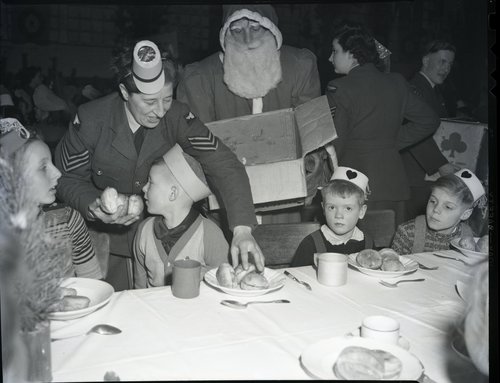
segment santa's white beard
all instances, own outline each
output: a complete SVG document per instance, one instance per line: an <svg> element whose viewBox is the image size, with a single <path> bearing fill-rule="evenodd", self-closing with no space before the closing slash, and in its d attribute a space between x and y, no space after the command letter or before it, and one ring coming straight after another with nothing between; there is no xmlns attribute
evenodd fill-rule
<svg viewBox="0 0 500 383"><path fill-rule="evenodd" d="M281 81L281 75L280 52L276 48L276 42L274 36L270 33L265 37L262 45L254 49L250 49L246 46L236 43L228 33L226 40L224 60L223 64L224 70L224 81L230 90L238 96L250 99L263 97Z"/></svg>

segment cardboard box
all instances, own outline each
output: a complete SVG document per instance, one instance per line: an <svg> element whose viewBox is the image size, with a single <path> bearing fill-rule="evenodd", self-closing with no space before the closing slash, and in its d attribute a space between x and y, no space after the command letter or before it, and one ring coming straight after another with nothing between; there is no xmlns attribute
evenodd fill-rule
<svg viewBox="0 0 500 383"><path fill-rule="evenodd" d="M487 176L488 171L487 136L487 125L485 124L449 120L443 119L439 127L433 137L441 151L450 163L462 168L467 168L473 171L481 179ZM426 180L434 180L439 177L439 173L430 176L426 176Z"/></svg>
<svg viewBox="0 0 500 383"><path fill-rule="evenodd" d="M236 155L245 166L250 182L254 204L268 210L270 205L275 205L279 209L297 203L297 199L303 200L307 195L304 162L305 155L315 150L334 140L337 136L330 110L326 96L321 96L297 107L258 114L217 121L206 124L212 132L222 140ZM209 199L209 209L214 210L220 207L215 196L211 195Z"/></svg>

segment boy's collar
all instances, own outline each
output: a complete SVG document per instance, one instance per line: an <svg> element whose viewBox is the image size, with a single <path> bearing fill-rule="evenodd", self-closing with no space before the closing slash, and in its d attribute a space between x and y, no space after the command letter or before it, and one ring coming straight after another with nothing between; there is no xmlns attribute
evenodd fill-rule
<svg viewBox="0 0 500 383"><path fill-rule="evenodd" d="M364 235L362 231L356 226L353 230L350 237L345 239L338 236L325 224L321 226L321 230L328 242L333 245L339 245L346 244L350 240L355 240L360 241L364 240Z"/></svg>

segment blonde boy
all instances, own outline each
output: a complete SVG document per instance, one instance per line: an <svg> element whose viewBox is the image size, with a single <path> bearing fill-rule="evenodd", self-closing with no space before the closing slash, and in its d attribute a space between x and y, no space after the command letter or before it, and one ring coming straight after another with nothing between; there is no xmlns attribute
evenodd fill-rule
<svg viewBox="0 0 500 383"><path fill-rule="evenodd" d="M134 288L141 288L162 286L171 284L172 265L175 260L184 259L193 259L201 262L203 273L211 268L218 267L221 263L228 262L228 244L223 235L222 231L211 221L201 216L193 207L193 203L205 198L212 193L208 187L200 164L194 159L182 151L180 145L175 145L161 158L153 162L147 183L143 189L146 204L148 212L156 216L147 218L139 227L134 242L135 269L134 274Z"/></svg>
<svg viewBox="0 0 500 383"><path fill-rule="evenodd" d="M297 249L291 264L292 267L312 265L314 253L333 252L346 254L355 253L367 248L373 248L373 240L365 235L356 225L359 219L363 218L367 210L366 199L369 192L368 185L368 178L362 173L354 169L346 167L337 167L329 183L321 189L323 200L322 205L326 223L317 231L304 238Z"/></svg>
<svg viewBox="0 0 500 383"><path fill-rule="evenodd" d="M479 179L469 169L462 169L455 173L443 176L434 182L431 188L431 194L427 203L426 214L399 225L393 240L391 247L400 254L406 254L449 249L449 244L451 240L465 236L473 236L472 230L465 222L471 215L475 206L484 195L485 191Z"/></svg>

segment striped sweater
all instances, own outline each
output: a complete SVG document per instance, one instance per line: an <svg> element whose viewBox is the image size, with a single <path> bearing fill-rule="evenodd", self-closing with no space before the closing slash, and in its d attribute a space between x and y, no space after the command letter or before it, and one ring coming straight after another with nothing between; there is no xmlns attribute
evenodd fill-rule
<svg viewBox="0 0 500 383"><path fill-rule="evenodd" d="M79 212L67 206L62 207L57 206L54 208L50 208L43 213L47 228L47 232L54 237L61 237L66 238L70 241L72 249L70 268L65 275L72 276L100 279L104 277L94 250L88 230L82 217Z"/></svg>
<svg viewBox="0 0 500 383"><path fill-rule="evenodd" d="M456 227L451 234L443 234L430 230L426 225L425 238L425 243L423 248L423 252L427 252L445 250L450 250L450 241L456 238L461 238L462 233L472 235L472 232L469 226L465 223L461 221ZM398 226L396 233L392 242L391 248L401 255L410 254L414 252L412 251L415 238L415 218Z"/></svg>

